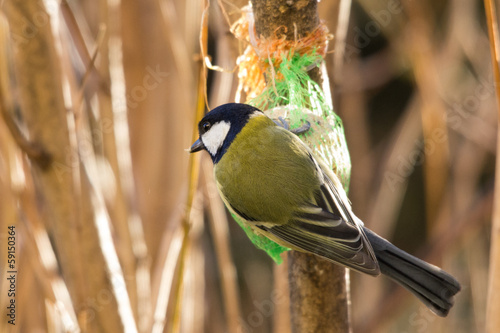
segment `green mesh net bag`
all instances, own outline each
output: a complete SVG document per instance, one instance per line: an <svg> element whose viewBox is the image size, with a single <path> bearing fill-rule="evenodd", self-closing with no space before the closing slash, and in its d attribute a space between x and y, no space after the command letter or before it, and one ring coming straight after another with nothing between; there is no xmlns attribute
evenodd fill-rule
<svg viewBox="0 0 500 333"><path fill-rule="evenodd" d="M299 137L308 145L317 159L321 159L337 174L347 192L349 184L351 165L341 119L334 113L331 101L327 100L322 89L308 74L310 70L319 67L323 62L323 56L326 52L326 27L321 25L315 31L305 38L306 42L295 41L287 47L283 47L284 40L275 40L250 44L238 61L240 85L239 90L243 90L247 95L247 103L263 110L266 115L273 119L285 119L289 124L291 130L303 125L307 122L311 125L309 130ZM261 235L257 234L234 215L233 217L243 229L254 245L263 250L278 264L282 262L281 253L290 249L280 245ZM252 40L244 33L249 26L247 22L248 14L239 24L233 31L238 38L247 41ZM320 40L319 46L314 46L315 40ZM266 86L263 82L264 77L268 78Z"/></svg>

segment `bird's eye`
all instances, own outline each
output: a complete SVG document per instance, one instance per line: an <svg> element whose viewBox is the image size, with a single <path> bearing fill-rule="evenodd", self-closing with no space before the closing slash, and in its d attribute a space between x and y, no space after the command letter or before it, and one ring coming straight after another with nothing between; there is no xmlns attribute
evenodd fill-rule
<svg viewBox="0 0 500 333"><path fill-rule="evenodd" d="M208 131L209 129L210 131L211 125L209 122L204 122L202 125L202 129L204 133Z"/></svg>

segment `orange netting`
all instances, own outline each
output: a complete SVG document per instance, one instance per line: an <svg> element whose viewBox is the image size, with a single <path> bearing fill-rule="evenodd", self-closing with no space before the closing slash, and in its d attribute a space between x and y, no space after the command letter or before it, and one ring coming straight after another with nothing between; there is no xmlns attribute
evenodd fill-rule
<svg viewBox="0 0 500 333"><path fill-rule="evenodd" d="M273 37L265 38L257 38L255 31L253 13L250 7L244 7L242 16L239 20L235 22L231 28L232 33L240 40L248 43L243 53L237 60L239 84L237 95L237 102L241 97L241 92L245 93L247 102L262 93L266 85L264 73L271 76L273 84L277 80L281 80L280 74L275 71L281 64L284 58L290 60L295 55L303 55L315 53L323 58L326 54L329 40L333 38L324 24L320 23L317 28L305 36L291 40L286 39L286 35L277 33L287 29L284 27L278 27L275 31ZM314 66L319 64L310 64Z"/></svg>

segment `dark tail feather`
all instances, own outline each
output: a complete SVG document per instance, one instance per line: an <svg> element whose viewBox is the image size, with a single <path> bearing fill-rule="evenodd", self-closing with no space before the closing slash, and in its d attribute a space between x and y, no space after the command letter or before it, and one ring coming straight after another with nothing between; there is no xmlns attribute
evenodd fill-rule
<svg viewBox="0 0 500 333"><path fill-rule="evenodd" d="M417 258L403 251L365 227L364 230L373 248L380 267L381 273L391 278L418 297L423 303L439 316L445 317L453 305L454 301L454 296L461 288L457 280L450 275L439 268Z"/></svg>

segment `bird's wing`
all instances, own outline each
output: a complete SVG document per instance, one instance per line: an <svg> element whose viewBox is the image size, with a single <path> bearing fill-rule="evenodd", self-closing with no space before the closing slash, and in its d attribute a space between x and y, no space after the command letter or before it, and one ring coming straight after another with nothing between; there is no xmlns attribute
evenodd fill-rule
<svg viewBox="0 0 500 333"><path fill-rule="evenodd" d="M294 214L289 223L277 225L266 223L253 222L263 234L279 243L284 243L294 249L313 253L326 258L355 270L372 275L379 275L378 263L371 246L362 230L354 218L349 214L350 221L339 214L344 208L349 213L348 207L342 207L343 204L326 184L315 194L316 205L310 204L302 207Z"/></svg>
<svg viewBox="0 0 500 333"><path fill-rule="evenodd" d="M287 223L274 223L270 221L264 221L243 212L231 204L224 195L224 192L218 183L219 192L228 209L252 226L255 231L282 245L301 251L314 253L355 270L372 275L379 275L379 269L377 260L358 220L351 211L349 202L340 182L337 177L324 166L320 165L314 158L308 148L304 145L311 161L314 165L321 185L314 193L311 202L305 203L294 212Z"/></svg>
<svg viewBox="0 0 500 333"><path fill-rule="evenodd" d="M332 212L336 212L342 217L342 221L348 225L356 229L359 235L359 240L361 244L361 249L357 254L358 258L361 258L362 268L357 270L373 275L378 275L380 272L376 256L372 247L364 231L363 222L355 216L351 209L350 203L339 179L326 165L317 162L310 152L309 157L316 165L318 172L322 178L323 182L320 188L320 195L316 195L316 201L322 209Z"/></svg>

